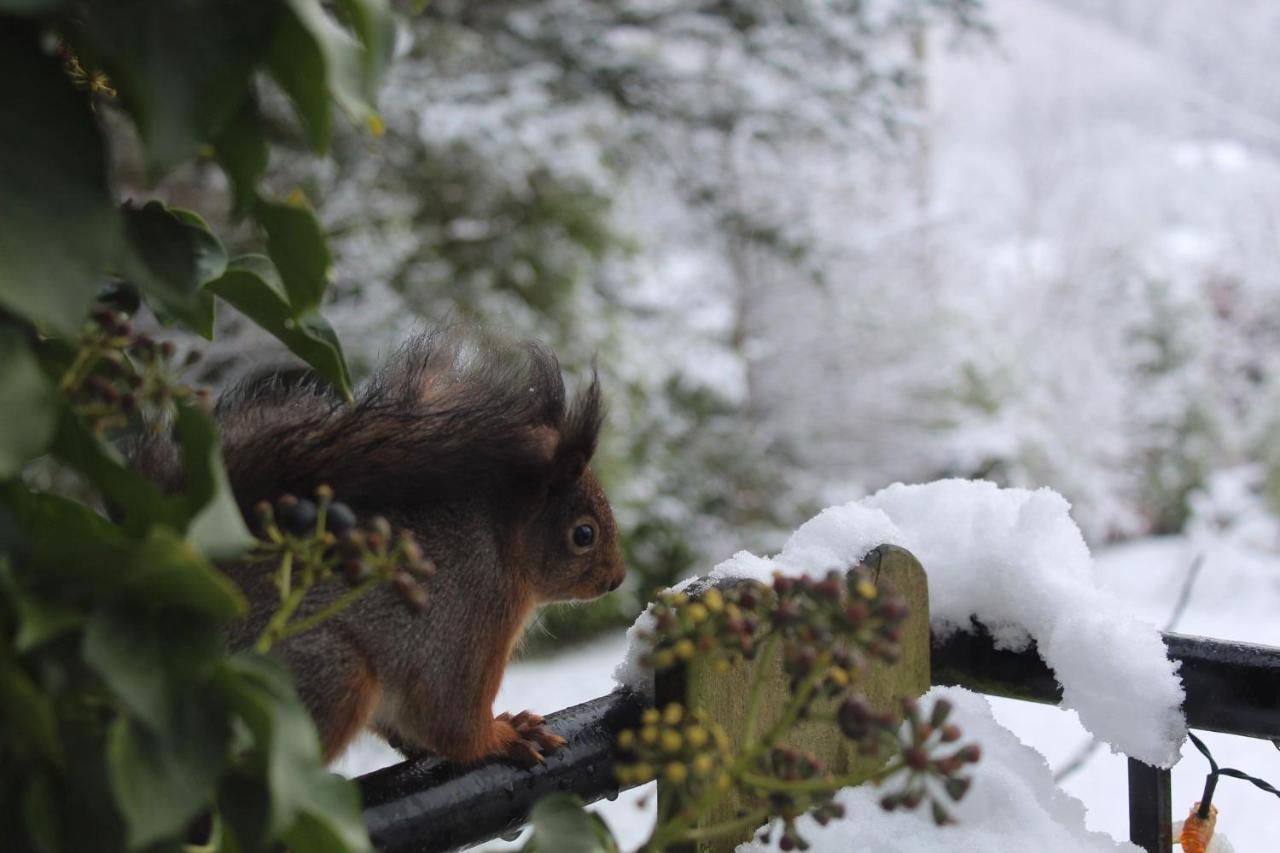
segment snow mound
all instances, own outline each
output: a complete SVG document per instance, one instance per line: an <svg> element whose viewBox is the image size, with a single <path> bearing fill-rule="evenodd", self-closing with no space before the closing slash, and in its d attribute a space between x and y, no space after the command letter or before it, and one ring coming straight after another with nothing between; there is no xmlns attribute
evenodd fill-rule
<svg viewBox="0 0 1280 853"><path fill-rule="evenodd" d="M926 807L910 812L885 813L878 804L880 790L866 785L844 790L837 795L848 816L823 828L806 816L798 822L801 835L812 844L811 853L845 853L850 850L867 850L879 853L953 853L957 851L1053 851L1057 853L1140 853L1137 846L1085 828L1085 806L1055 786L1050 768L1041 755L995 721L986 698L961 688L935 688L927 694L926 707L935 699L946 698L955 706L952 719L962 728L966 741L981 743L983 759L971 770L973 785L965 798L951 809L959 823L944 827L935 826ZM750 842L737 847L738 853L763 853L769 847Z"/></svg>
<svg viewBox="0 0 1280 853"><path fill-rule="evenodd" d="M768 581L774 572L817 575L856 564L877 544L896 544L913 552L928 572L932 630L941 634L966 628L974 617L988 627L1000 645L1019 650L1033 641L1063 687L1063 706L1076 710L1084 727L1114 750L1163 768L1174 764L1187 729L1181 710L1183 688L1156 628L1133 617L1113 596L1099 589L1094 580L1091 555L1064 499L1053 490L1002 489L986 481L945 480L922 485L894 485L862 500L828 508L799 528L773 560L742 552L714 568L710 578L743 577ZM615 675L622 684L644 683L638 661L641 644L635 642Z"/></svg>

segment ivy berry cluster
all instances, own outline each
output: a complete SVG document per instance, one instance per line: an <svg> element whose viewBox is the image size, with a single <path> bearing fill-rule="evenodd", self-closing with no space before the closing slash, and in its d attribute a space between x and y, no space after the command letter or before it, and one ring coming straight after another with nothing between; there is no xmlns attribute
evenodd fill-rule
<svg viewBox="0 0 1280 853"><path fill-rule="evenodd" d="M435 575L436 567L423 553L409 530L394 531L387 519L376 515L362 525L348 505L334 500L333 489L323 484L316 489L313 501L286 494L272 502L259 502L255 511L259 540L255 556L275 563L274 578L281 604L259 638L256 649L265 652L275 643L313 628L351 604L380 584L389 584L410 611L425 611L430 599L423 582ZM316 585L339 576L350 588L317 612L295 619L304 598Z"/></svg>
<svg viewBox="0 0 1280 853"><path fill-rule="evenodd" d="M615 776L622 785L639 784L659 776L671 784L681 786L688 795L699 796L711 789L727 791L733 782L728 770L732 757L728 738L723 728L699 710L687 710L679 703L671 703L661 711L650 707L643 713L640 727L619 732L617 743L623 758L615 768Z"/></svg>
<svg viewBox="0 0 1280 853"><path fill-rule="evenodd" d="M823 761L809 752L788 746L772 748L760 759L759 770L767 780L792 784L788 790L773 784L751 784L752 777L748 777L748 788L758 797L766 798L771 813L777 820L777 843L780 851L807 850L810 845L799 833L796 822L801 815L808 814L821 826L845 816L846 811L843 805L835 801L836 788L830 784L834 778ZM771 821L757 836L761 843L770 843L775 825Z"/></svg>
<svg viewBox="0 0 1280 853"><path fill-rule="evenodd" d="M663 592L651 607L651 626L639 636L650 645L641 662L659 671L697 660L719 671L748 660L755 663L737 755L722 729L698 710L675 705L647 711L639 728L622 732L618 744L625 758L616 769L619 782L632 785L657 776L669 786L679 807L662 816L646 849L661 850L672 844L740 834L763 827L757 837L786 851L809 849L796 824L805 814L821 825L845 815L834 795L842 788L867 782L878 785L900 778L898 789L880 799L885 809L914 809L928 800L938 824L953 822L945 802L962 799L971 783L961 772L981 756L977 745L957 746L961 731L948 721L952 707L941 699L926 716L915 699L903 702L900 714L873 707L857 688L871 665L900 661L908 606L899 595L879 589L865 565L815 578L775 575L770 585L747 579L728 589ZM836 775L816 756L785 743L789 734L802 719L834 726L863 756L883 756L886 762L878 771ZM768 726L760 725L765 680L772 677L776 658L786 679L789 697ZM707 818L735 787L757 805L720 824L706 825Z"/></svg>
<svg viewBox="0 0 1280 853"><path fill-rule="evenodd" d="M879 801L886 812L899 808L914 809L927 799L930 803L932 817L939 826L954 822L946 806L946 800L960 801L971 787L971 778L959 775L963 768L980 760L982 748L976 743L960 746L946 756L938 753L960 740L961 732L954 724L946 723L953 706L944 699L937 700L927 718L923 714L916 699L905 699L902 704L910 741L901 755L901 765L906 771L905 783L898 792L886 794Z"/></svg>
<svg viewBox="0 0 1280 853"><path fill-rule="evenodd" d="M779 602L770 617L783 646L783 666L795 691L808 682L815 682L810 698L821 695L833 698L843 695L874 659L892 664L900 658L903 624L908 614L906 603L898 596L882 594L865 569L858 567L844 574L832 570L821 580L804 577L775 576L773 588Z"/></svg>
<svg viewBox="0 0 1280 853"><path fill-rule="evenodd" d="M192 389L182 381L181 374L198 360L200 354L191 350L181 362L177 361L177 347L170 341L157 341L148 334L134 331L129 310L136 310L137 304L112 293L110 301L100 301L86 322L77 348L60 380L59 389L69 401L74 412L97 434L125 427L136 413L156 416L168 411L171 403L191 399L208 409L209 397L207 388Z"/></svg>
<svg viewBox="0 0 1280 853"><path fill-rule="evenodd" d="M735 661L754 659L760 639L769 626L761 616L770 609L772 594L764 585L754 581L749 581L724 592L713 587L702 591L696 599L681 591L663 591L651 606L654 629L640 632L639 638L650 645L650 651L640 658L643 665L659 671L693 659L695 655L710 660L718 671L724 671Z"/></svg>

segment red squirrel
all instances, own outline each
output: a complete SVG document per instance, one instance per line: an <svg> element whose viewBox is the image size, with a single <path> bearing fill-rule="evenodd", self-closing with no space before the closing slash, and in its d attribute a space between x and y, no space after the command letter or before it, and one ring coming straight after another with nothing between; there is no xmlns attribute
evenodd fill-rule
<svg viewBox="0 0 1280 853"><path fill-rule="evenodd" d="M247 518L256 503L286 494L307 495L324 483L361 518L379 515L412 532L425 555L436 564L425 611L409 612L389 587L377 589L316 629L286 640L274 650L292 672L298 692L318 727L326 761L338 756L357 733L368 726L404 752L428 751L462 763L500 755L530 764L564 743L533 713L493 716L492 707L508 659L533 608L544 602L594 598L618 587L625 574L612 510L590 466L604 415L596 377L569 404L557 359L538 343L502 344L475 332L446 330L412 338L347 404L319 383L251 382L223 396L215 410L232 491ZM279 601L268 570L248 562L226 568L250 601L250 614L230 631L231 648L250 647ZM173 452L142 451L138 462L162 479L173 479ZM306 606L317 609L342 589L315 589Z"/></svg>

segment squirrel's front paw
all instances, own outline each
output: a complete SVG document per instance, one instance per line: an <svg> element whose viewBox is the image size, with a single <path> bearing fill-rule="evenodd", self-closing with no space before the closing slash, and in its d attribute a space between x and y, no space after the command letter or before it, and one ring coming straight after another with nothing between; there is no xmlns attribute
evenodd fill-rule
<svg viewBox="0 0 1280 853"><path fill-rule="evenodd" d="M506 745L505 754L518 762L527 766L544 763L544 755L554 752L566 743L565 739L553 733L547 728L543 717L530 711L523 711L513 716L507 712L498 716L495 721L509 725L515 734L515 738Z"/></svg>

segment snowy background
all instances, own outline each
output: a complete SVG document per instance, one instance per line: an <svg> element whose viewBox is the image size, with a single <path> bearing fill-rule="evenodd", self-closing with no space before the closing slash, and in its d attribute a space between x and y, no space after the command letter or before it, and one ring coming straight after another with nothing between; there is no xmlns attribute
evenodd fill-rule
<svg viewBox="0 0 1280 853"><path fill-rule="evenodd" d="M1145 622L1179 631L1280 645L1280 72L1275 67L1280 5L1268 0L875 1L865 28L849 28L848 3L812 1L784 22L773 3L739 0L702 15L677 2L432 3L401 35L401 55L383 104L385 139L347 138L336 166L273 162L271 178L282 191L303 187L333 233L339 266L331 315L359 372L413 327L448 317L480 320L551 341L573 375L597 353L613 408L599 465L624 525L633 581L602 604L551 613L530 639L533 656L512 666L497 710L554 710L608 691L622 632L653 587L712 567L741 548L776 554L790 532L821 507L867 496L890 484L957 476L1062 493L1093 552L1095 580ZM1061 782L1086 807L1088 827L1127 837L1125 762L1102 747ZM1090 740L1073 712L994 700L996 718L1060 769ZM1240 852L1264 851L1280 802L1239 781L1222 781L1219 826ZM1206 735L1220 763L1280 781L1280 753L1266 743ZM245 352L276 358L269 342L229 328L208 379L234 380ZM1188 746L1174 773L1174 804L1184 810L1199 796L1206 765ZM624 839L638 839L647 814L630 794L604 809ZM388 754L369 740L342 761L349 773L377 766ZM1175 615L1175 604L1190 577L1190 603Z"/></svg>

